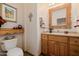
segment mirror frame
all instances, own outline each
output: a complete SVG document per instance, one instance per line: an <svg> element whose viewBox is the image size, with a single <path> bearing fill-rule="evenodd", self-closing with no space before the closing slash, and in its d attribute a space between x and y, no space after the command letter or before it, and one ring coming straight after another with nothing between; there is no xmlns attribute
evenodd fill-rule
<svg viewBox="0 0 79 59"><path fill-rule="evenodd" d="M55 6L57 7L54 6L50 8L49 8L48 12L49 10L49 28L62 29L71 28L71 3L65 3L63 4ZM53 12L57 11L56 10L62 9L65 8L66 10L66 20L65 25L55 25L57 26L52 25L52 16L51 16Z"/></svg>

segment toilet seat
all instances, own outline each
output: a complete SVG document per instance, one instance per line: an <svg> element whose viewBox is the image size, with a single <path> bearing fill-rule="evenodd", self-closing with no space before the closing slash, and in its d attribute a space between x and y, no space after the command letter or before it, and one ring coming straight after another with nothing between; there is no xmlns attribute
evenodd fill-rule
<svg viewBox="0 0 79 59"><path fill-rule="evenodd" d="M16 48L18 47L11 49L7 52L7 56L23 56L23 52L21 48Z"/></svg>

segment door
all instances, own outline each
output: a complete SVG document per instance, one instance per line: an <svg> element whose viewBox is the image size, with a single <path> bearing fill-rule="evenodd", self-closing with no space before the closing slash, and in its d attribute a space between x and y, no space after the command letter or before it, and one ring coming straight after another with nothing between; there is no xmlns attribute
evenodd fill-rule
<svg viewBox="0 0 79 59"><path fill-rule="evenodd" d="M48 44L48 55L54 56L52 55L54 55L58 56L59 54L59 53L58 49L59 51L58 46L58 42L54 41L49 41Z"/></svg>
<svg viewBox="0 0 79 59"><path fill-rule="evenodd" d="M68 54L67 49L67 44L65 43L59 42L58 47L59 45L59 55L62 56L67 56L68 55L67 52Z"/></svg>
<svg viewBox="0 0 79 59"><path fill-rule="evenodd" d="M79 46L75 45L72 45L71 43L70 48L70 56L79 56Z"/></svg>
<svg viewBox="0 0 79 59"><path fill-rule="evenodd" d="M24 39L24 50L28 52L33 55L39 55L40 51L40 31L38 29L40 28L39 23L37 19L37 11L36 6L37 8L36 4L24 4L24 16L25 14L24 19L24 24L25 22L24 27L24 31L25 29L24 36L25 36ZM31 15L32 15L32 17L28 17ZM27 8L26 9L26 7L27 7ZM30 7L30 8L29 9L29 7ZM27 13L27 11L28 11L28 12Z"/></svg>
<svg viewBox="0 0 79 59"><path fill-rule="evenodd" d="M67 44L65 43L54 41L49 41L48 44L48 54L52 56L54 55L59 56L67 56L68 55L67 52L68 54L67 50L68 52L67 48Z"/></svg>

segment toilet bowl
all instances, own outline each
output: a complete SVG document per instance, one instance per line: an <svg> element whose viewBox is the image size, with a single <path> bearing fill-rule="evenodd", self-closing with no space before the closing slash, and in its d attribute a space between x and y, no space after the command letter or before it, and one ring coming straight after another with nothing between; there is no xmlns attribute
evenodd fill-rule
<svg viewBox="0 0 79 59"><path fill-rule="evenodd" d="M17 47L16 44L17 46L17 38L13 38L15 39L6 40L2 40L0 43L1 43L1 47L3 51L7 51L7 56L23 56L23 50L22 49Z"/></svg>
<svg viewBox="0 0 79 59"><path fill-rule="evenodd" d="M7 56L23 56L23 52L21 48L14 48L12 49L7 52Z"/></svg>

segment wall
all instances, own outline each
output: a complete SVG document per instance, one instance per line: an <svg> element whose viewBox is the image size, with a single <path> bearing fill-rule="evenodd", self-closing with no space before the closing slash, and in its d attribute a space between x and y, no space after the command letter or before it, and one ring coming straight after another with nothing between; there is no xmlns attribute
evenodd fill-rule
<svg viewBox="0 0 79 59"><path fill-rule="evenodd" d="M2 28L14 28L12 27L19 25L17 24L21 24L23 27L23 19L24 21L22 14L23 16L23 4L11 3L12 4L7 4L12 6L16 8L17 8L17 23L13 22L8 22L3 25L2 24ZM18 47L22 47L20 48L24 47L22 45L23 38L23 34L20 34L15 36L18 38Z"/></svg>
<svg viewBox="0 0 79 59"><path fill-rule="evenodd" d="M48 12L48 4L46 3L38 3L37 6L37 15L38 27L38 42L37 40L38 44L38 52L40 55L41 51L41 34L44 30L47 31L49 27L48 25L49 25ZM40 25L40 18L41 16L45 24L45 29L41 28Z"/></svg>
<svg viewBox="0 0 79 59"><path fill-rule="evenodd" d="M76 26L76 20L78 19L79 15L79 6L78 8L79 4L79 3L73 3L72 6L72 27L73 29L75 24Z"/></svg>
<svg viewBox="0 0 79 59"><path fill-rule="evenodd" d="M49 8L48 3L38 3L37 6L37 17L40 23L40 18L41 16L45 24L45 31L48 30L49 26L49 19L48 8ZM41 33L44 29L42 28L40 28Z"/></svg>

